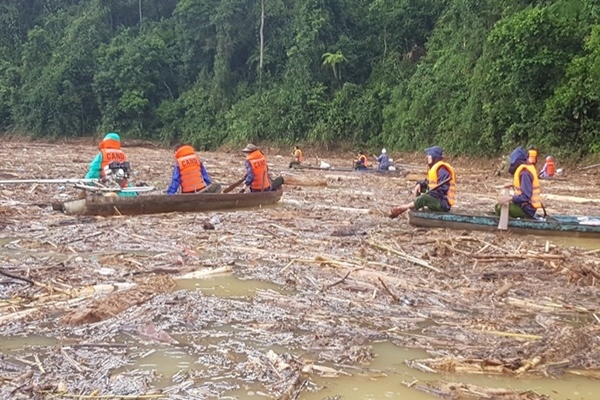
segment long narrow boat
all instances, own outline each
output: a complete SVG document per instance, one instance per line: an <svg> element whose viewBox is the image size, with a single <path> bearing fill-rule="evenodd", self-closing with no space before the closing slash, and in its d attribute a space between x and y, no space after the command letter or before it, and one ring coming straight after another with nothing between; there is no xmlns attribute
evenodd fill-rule
<svg viewBox="0 0 600 400"><path fill-rule="evenodd" d="M401 169L399 170L381 170L374 168L361 169L359 170L349 167L336 167L322 168L318 166L307 165L299 164L292 164L291 168L295 169L304 170L318 170L332 172L343 172L356 173L373 174L385 176L396 177L407 175L407 171Z"/></svg>
<svg viewBox="0 0 600 400"><path fill-rule="evenodd" d="M566 236L600 238L600 217L583 217L560 215L555 215L542 220L516 219L510 218L508 224L508 231L527 234ZM411 211L409 215L409 223L415 226L430 228L441 228L465 230L497 230L499 220L497 216L459 214L422 211Z"/></svg>
<svg viewBox="0 0 600 400"><path fill-rule="evenodd" d="M240 193L216 193L182 194L170 195L162 194L131 196L89 196L84 199L65 201L59 209L69 215L92 215L103 216L151 214L175 212L200 212L241 209L264 206L275 204L282 198L283 190L268 192Z"/></svg>

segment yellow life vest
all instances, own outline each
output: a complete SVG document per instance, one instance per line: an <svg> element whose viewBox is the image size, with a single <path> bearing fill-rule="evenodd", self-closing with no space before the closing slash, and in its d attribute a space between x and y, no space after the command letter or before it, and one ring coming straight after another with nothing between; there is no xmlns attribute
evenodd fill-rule
<svg viewBox="0 0 600 400"><path fill-rule="evenodd" d="M452 207L455 203L456 191L456 178L454 169L447 163L439 161L431 167L428 172L428 184L430 190L435 189L439 185L438 180L438 176L437 172L440 167L445 167L449 172L451 176L450 181L449 180L450 185L449 189L446 195L448 200L448 204Z"/></svg>
<svg viewBox="0 0 600 400"><path fill-rule="evenodd" d="M517 169L514 174L513 180L513 184L515 189L515 195L522 195L521 185L521 181L520 177L523 170L527 170L531 174L533 181L533 190L531 198L531 204L533 208L538 209L542 207L541 198L541 190L536 168L532 165L522 164Z"/></svg>

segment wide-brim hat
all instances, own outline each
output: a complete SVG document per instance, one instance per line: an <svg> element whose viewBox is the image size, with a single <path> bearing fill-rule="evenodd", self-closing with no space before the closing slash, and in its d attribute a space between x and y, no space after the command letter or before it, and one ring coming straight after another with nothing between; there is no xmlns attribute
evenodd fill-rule
<svg viewBox="0 0 600 400"><path fill-rule="evenodd" d="M249 145L248 143L244 149L242 149L242 152L248 153L253 152L257 150L259 150L259 148L253 144L249 143Z"/></svg>

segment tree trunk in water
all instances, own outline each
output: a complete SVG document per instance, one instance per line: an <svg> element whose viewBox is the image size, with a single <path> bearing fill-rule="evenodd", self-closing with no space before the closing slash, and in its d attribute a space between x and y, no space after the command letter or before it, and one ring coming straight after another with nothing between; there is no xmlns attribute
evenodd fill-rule
<svg viewBox="0 0 600 400"><path fill-rule="evenodd" d="M139 0L139 15L140 31L142 28L142 21L143 17L142 12L142 0Z"/></svg>
<svg viewBox="0 0 600 400"><path fill-rule="evenodd" d="M260 49L259 70L259 79L263 78L262 77L264 54L264 21L265 15L264 4L264 0L261 0L261 14L260 35Z"/></svg>

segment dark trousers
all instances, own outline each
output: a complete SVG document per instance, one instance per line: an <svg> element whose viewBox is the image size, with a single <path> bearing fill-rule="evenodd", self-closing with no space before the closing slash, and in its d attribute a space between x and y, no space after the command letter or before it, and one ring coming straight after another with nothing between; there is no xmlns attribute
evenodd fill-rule
<svg viewBox="0 0 600 400"><path fill-rule="evenodd" d="M277 190L283 185L284 181L284 178L280 176L272 180L270 186L262 189L263 190L254 189L250 188L251 192L259 192L264 191L262 192L273 191Z"/></svg>

